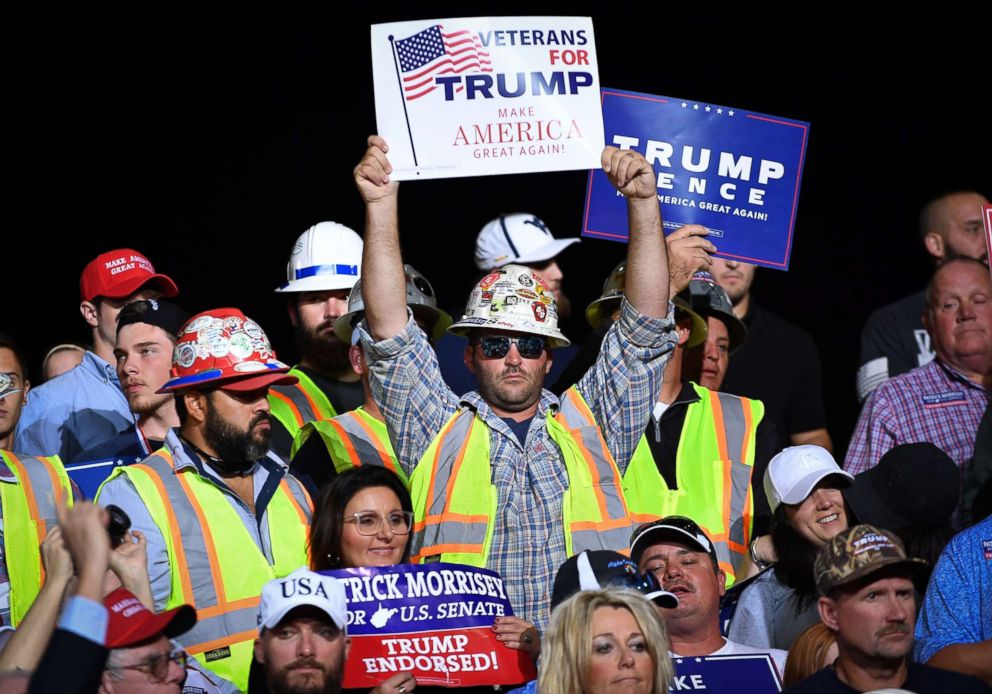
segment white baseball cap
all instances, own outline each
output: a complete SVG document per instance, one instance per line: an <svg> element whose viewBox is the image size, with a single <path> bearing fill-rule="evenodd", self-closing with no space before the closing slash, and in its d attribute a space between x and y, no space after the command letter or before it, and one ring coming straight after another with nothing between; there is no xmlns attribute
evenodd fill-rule
<svg viewBox="0 0 992 694"><path fill-rule="evenodd" d="M259 606L258 621L259 631L276 627L290 611L301 606L312 606L326 613L338 628L345 632L347 621L347 604L343 584L336 578L319 574L302 567L284 578L271 580L263 587Z"/></svg>
<svg viewBox="0 0 992 694"><path fill-rule="evenodd" d="M803 445L785 448L770 460L764 476L764 488L772 513L783 503L791 505L800 503L808 497L816 485L824 478L830 475L839 475L850 481L854 480L853 476L840 468L830 453L822 447L814 445Z"/></svg>
<svg viewBox="0 0 992 694"><path fill-rule="evenodd" d="M566 247L579 242L579 238L556 239L542 220L536 216L528 213L504 214L488 222L477 235L475 254L475 262L478 268L483 271L492 270L511 263L525 265L550 260L562 252Z"/></svg>

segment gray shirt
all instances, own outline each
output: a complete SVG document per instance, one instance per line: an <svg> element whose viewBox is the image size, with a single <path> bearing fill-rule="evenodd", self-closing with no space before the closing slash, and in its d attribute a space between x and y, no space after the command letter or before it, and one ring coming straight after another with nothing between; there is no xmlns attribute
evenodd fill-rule
<svg viewBox="0 0 992 694"><path fill-rule="evenodd" d="M801 611L797 611L798 600L794 590L779 581L774 568L759 575L741 594L727 634L730 640L755 648L789 650L796 638L806 629L820 621L815 599Z"/></svg>

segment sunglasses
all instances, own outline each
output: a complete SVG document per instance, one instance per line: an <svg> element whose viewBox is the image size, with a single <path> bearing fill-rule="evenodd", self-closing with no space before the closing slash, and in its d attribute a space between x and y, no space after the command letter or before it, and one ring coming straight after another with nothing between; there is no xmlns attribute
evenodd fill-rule
<svg viewBox="0 0 992 694"><path fill-rule="evenodd" d="M516 337L500 336L487 336L476 338L471 342L482 346L483 356L488 359L496 359L503 358L508 354L511 344L515 344L521 357L528 359L534 359L539 358L546 348L546 341L543 337L529 335Z"/></svg>

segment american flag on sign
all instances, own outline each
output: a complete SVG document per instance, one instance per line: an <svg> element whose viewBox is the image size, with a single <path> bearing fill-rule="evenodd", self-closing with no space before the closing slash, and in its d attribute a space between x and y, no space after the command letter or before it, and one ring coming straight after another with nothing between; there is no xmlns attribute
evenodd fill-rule
<svg viewBox="0 0 992 694"><path fill-rule="evenodd" d="M471 70L482 72L493 72L489 53L484 50L476 33L466 30L445 33L441 25L435 25L406 38L395 41L395 46L405 99L413 101L437 89L434 79L436 75L456 74ZM462 91L461 85L455 91Z"/></svg>

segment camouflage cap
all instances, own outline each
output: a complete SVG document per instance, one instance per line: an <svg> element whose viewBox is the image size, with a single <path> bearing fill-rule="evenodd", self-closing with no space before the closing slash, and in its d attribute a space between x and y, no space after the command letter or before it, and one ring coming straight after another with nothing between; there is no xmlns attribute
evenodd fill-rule
<svg viewBox="0 0 992 694"><path fill-rule="evenodd" d="M907 558L902 542L895 534L863 523L843 531L831 539L820 549L815 562L814 571L818 593L825 595L835 588L861 579L883 568L898 566L903 566L908 574L913 574L926 565L925 561L915 558Z"/></svg>

